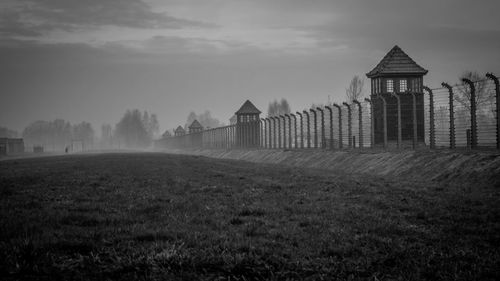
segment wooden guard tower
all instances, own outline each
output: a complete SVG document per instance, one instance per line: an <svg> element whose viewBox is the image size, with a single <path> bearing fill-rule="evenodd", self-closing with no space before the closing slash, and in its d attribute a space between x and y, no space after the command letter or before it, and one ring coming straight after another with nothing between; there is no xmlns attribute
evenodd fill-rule
<svg viewBox="0 0 500 281"><path fill-rule="evenodd" d="M174 132L174 136L182 136L186 134L186 131L182 128L183 127L179 125L175 130Z"/></svg>
<svg viewBox="0 0 500 281"><path fill-rule="evenodd" d="M192 133L197 133L203 131L203 126L196 120L194 120L188 128L189 130L190 135Z"/></svg>
<svg viewBox="0 0 500 281"><path fill-rule="evenodd" d="M236 114L236 142L237 146L242 147L256 147L260 145L260 115L261 111L256 108L248 99L235 114Z"/></svg>
<svg viewBox="0 0 500 281"><path fill-rule="evenodd" d="M414 61L402 50L398 46L394 46L385 56L374 69L367 73L367 77L371 79L371 98L373 106L374 130L375 144L384 144L384 100L386 104L387 136L387 142L397 142L399 137L398 128L398 98L400 103L401 123L401 142L414 140L414 95L416 102L416 128L417 142L424 142L424 109L423 86L423 77L428 71L420 66Z"/></svg>

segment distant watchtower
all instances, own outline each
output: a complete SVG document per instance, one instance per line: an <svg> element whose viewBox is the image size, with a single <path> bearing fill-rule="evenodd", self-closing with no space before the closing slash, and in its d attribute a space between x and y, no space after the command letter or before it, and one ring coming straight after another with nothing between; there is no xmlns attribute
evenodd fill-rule
<svg viewBox="0 0 500 281"><path fill-rule="evenodd" d="M412 140L414 132L413 127L413 97L411 93L416 95L417 138L418 142L424 142L424 118L423 77L428 71L420 66L414 61L402 50L398 46L394 46L385 56L374 69L367 73L367 77L371 79L371 99L373 103L373 108L375 144L380 144L384 142L384 135L383 100L387 101L387 139L392 142L398 140L398 116L397 97L399 97L401 106L401 123L402 141Z"/></svg>
<svg viewBox="0 0 500 281"><path fill-rule="evenodd" d="M260 145L260 115L261 111L256 108L248 99L236 113L236 142L239 147L256 147Z"/></svg>
<svg viewBox="0 0 500 281"><path fill-rule="evenodd" d="M186 131L182 128L183 127L179 125L175 130L174 132L174 136L182 136L186 134Z"/></svg>
<svg viewBox="0 0 500 281"><path fill-rule="evenodd" d="M203 126L196 120L194 120L188 128L189 130L190 135L191 133L195 133L203 131Z"/></svg>

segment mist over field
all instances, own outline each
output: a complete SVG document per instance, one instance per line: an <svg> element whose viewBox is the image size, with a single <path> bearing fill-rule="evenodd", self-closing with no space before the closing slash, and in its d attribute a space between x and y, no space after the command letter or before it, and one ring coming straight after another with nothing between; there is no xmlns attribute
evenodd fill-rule
<svg viewBox="0 0 500 281"><path fill-rule="evenodd" d="M500 16L500 1L430 0L308 0L1 0L0 5L0 280L487 280L500 280Z"/></svg>
<svg viewBox="0 0 500 281"><path fill-rule="evenodd" d="M499 35L498 1L489 0L478 3L467 1L401 1L387 0L375 2L357 1L272 1L210 1L206 3L188 0L65 1L6 0L1 2L0 39L0 88L2 95L0 106L0 126L22 133L25 128L37 120L51 121L62 119L73 124L90 123L96 136L101 136L101 126L108 124L114 127L128 110L136 109L157 115L160 134L184 125L190 112L201 114L208 110L214 118L225 124L244 101L250 99L263 113L272 100L286 98L294 111L306 108L313 104L345 101L345 91L354 75L365 76L394 45L398 45L429 72L424 83L433 89L445 81L455 85L465 70L476 71L482 75L487 72L500 73ZM366 98L370 90L368 80L363 91Z"/></svg>

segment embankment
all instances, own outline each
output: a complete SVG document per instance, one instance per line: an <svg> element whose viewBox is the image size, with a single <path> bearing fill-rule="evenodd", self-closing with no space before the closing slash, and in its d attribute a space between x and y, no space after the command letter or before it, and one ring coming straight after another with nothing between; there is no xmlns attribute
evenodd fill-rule
<svg viewBox="0 0 500 281"><path fill-rule="evenodd" d="M484 151L414 150L394 151L361 151L357 150L343 151L308 150L217 150L197 149L199 150L168 150L164 152L172 153L198 155L214 158L242 160L258 163L268 163L300 167L325 169L354 174L362 173L404 180L421 181L431 181L446 185L455 185L464 186L478 185L488 187L500 187L500 152Z"/></svg>

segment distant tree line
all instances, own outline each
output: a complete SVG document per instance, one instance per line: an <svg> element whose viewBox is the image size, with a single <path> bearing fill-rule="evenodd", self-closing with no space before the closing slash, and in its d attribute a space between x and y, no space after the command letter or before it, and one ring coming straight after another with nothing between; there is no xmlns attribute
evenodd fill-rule
<svg viewBox="0 0 500 281"><path fill-rule="evenodd" d="M87 122L83 122L73 125L69 122L62 119L58 119L51 121L36 121L27 126L23 131L22 135L26 147L43 146L45 151L62 151L78 146L78 150L85 149L102 148L106 149L117 148L145 148L151 145L153 138L157 136L159 129L159 123L156 114L150 114L146 111L141 112L137 109L132 110L127 110L123 116L114 128L108 124L101 125L101 136L100 141L96 139L95 132L91 124ZM16 132L0 127L0 136L15 137Z"/></svg>
<svg viewBox="0 0 500 281"><path fill-rule="evenodd" d="M111 127L108 125L103 125L102 130L102 141L106 141L106 138L112 138L114 141L114 146L118 142L119 147L134 148L144 148L150 146L154 137L159 133L159 123L156 114L150 114L146 111L142 112L137 109L132 110L127 110L121 120L116 124L114 133L111 132Z"/></svg>
<svg viewBox="0 0 500 281"><path fill-rule="evenodd" d="M17 138L19 137L19 133L17 131L9 129L9 128L4 127L0 127L0 138Z"/></svg>
<svg viewBox="0 0 500 281"><path fill-rule="evenodd" d="M91 124L87 122L82 122L78 124L72 125L68 122L62 119L57 119L53 121L43 121L41 120L33 122L24 129L22 135L26 146L43 146L47 150L56 150L61 151L72 144L74 142L78 142L82 145L85 145L89 147L93 144L95 135Z"/></svg>

